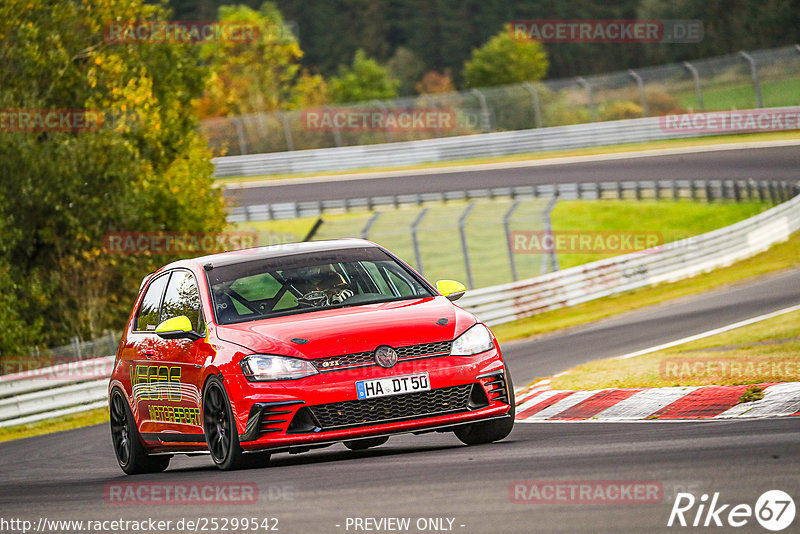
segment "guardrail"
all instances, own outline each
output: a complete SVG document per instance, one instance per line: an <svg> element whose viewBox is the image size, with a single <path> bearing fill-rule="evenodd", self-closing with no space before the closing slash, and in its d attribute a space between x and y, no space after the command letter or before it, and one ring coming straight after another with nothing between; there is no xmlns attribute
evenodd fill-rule
<svg viewBox="0 0 800 534"><path fill-rule="evenodd" d="M474 313L490 326L534 315L540 312L573 305L649 285L680 280L744 259L764 250L773 244L787 239L791 233L800 229L800 194L790 200L748 219L724 228L647 251L610 258L520 281L470 291L458 302L462 307ZM109 357L69 363L25 373L0 376L0 427L21 424L105 406L108 380L114 358Z"/></svg>
<svg viewBox="0 0 800 534"><path fill-rule="evenodd" d="M114 356L83 360L6 375L0 377L0 427L28 423L106 406L108 383L114 361Z"/></svg>
<svg viewBox="0 0 800 534"><path fill-rule="evenodd" d="M775 203L785 201L794 196L793 185L779 181L730 180L651 180L611 182L547 184L471 190L352 198L333 200L279 203L231 207L227 217L228 222L242 222L317 216L330 212L372 211L376 208L389 206L420 205L429 202L439 202L501 198L551 198L557 195L561 200L582 199L590 200L607 199L679 199L683 198L711 202L722 199L739 201L746 200L756 200Z"/></svg>
<svg viewBox="0 0 800 534"><path fill-rule="evenodd" d="M748 219L721 229L645 251L605 259L521 281L469 291L459 302L462 307L474 313L489 325L495 325L531 316L546 311L573 305L659 283L676 281L731 264L759 253L775 243L786 240L792 232L800 229L800 195L786 202Z"/></svg>
<svg viewBox="0 0 800 534"><path fill-rule="evenodd" d="M717 130L705 131L678 131L662 127L663 116L521 130L371 145L349 146L214 158L216 177L254 176L262 175L342 171L370 167L390 167L527 153L532 153L617 144L718 135L726 132ZM741 113L799 113L800 106L741 111Z"/></svg>

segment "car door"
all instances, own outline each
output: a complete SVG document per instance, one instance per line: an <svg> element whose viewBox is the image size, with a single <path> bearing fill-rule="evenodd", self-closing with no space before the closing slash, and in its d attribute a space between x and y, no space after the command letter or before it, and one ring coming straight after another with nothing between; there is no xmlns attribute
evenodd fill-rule
<svg viewBox="0 0 800 534"><path fill-rule="evenodd" d="M160 338L156 337L155 330L159 322L161 305L168 280L171 273L167 272L150 280L138 308L125 346L123 350L122 359L128 361L131 385L131 403L140 432L153 432L149 408L151 397L155 397L151 384L150 378L157 375L157 367L154 362Z"/></svg>
<svg viewBox="0 0 800 534"><path fill-rule="evenodd" d="M196 434L199 442L203 442L201 416L201 374L204 340L178 339L169 340L156 337L148 371L148 381L151 385L148 406L149 417L157 428L160 440L165 441L165 434ZM178 316L188 316L194 332L205 335L205 325L197 282L193 273L186 269L176 269L171 272L161 306L159 323ZM176 441L186 442L187 438L176 438Z"/></svg>

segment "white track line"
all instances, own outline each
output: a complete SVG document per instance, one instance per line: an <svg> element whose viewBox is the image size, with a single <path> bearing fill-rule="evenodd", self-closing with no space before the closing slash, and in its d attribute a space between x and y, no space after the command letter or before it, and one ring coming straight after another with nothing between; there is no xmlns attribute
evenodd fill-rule
<svg viewBox="0 0 800 534"><path fill-rule="evenodd" d="M681 339L616 357L611 359L627 359L655 352L708 337L731 330L759 322L785 314L800 310L800 305L796 305L791 307L761 315L711 330Z"/></svg>

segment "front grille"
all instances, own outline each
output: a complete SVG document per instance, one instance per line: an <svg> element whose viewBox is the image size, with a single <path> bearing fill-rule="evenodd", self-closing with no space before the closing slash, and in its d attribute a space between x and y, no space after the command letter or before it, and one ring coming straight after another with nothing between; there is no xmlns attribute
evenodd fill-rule
<svg viewBox="0 0 800 534"><path fill-rule="evenodd" d="M336 370L336 369L358 365L375 365L374 355L374 351L365 351L337 356L318 358L310 361L318 370L323 371ZM452 346L452 341L444 341L440 342L436 342L399 347L395 347L399 360L416 358L422 356L449 354Z"/></svg>
<svg viewBox="0 0 800 534"><path fill-rule="evenodd" d="M468 404L473 384L434 389L429 391L363 400L349 401L312 406L308 407L324 431L342 427L359 426L396 421L410 418L427 417L470 410Z"/></svg>
<svg viewBox="0 0 800 534"><path fill-rule="evenodd" d="M452 341L445 341L441 342L429 343L400 347L395 349L400 359L442 353L450 353Z"/></svg>

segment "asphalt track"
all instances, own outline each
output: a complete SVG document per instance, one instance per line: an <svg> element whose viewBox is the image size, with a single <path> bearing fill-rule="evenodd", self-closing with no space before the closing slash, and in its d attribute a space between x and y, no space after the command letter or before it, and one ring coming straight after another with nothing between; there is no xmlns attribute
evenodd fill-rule
<svg viewBox="0 0 800 534"><path fill-rule="evenodd" d="M449 172L437 174L394 174L389 177L364 179L338 180L333 182L303 183L257 186L244 189L228 189L225 194L233 202L243 206L296 201L316 201L386 195L454 191L540 184L597 182L601 181L715 179L740 179L797 181L800 177L800 146L784 146L741 150L721 150L642 157L635 155L632 159L619 158L600 161L540 165L533 162L535 166Z"/></svg>
<svg viewBox="0 0 800 534"><path fill-rule="evenodd" d="M383 447L363 452L350 452L340 445L301 455L275 455L269 468L227 473L217 471L208 457L176 457L166 474L125 477L116 465L106 424L0 444L0 518L101 520L153 518L163 520L246 517L277 517L280 532L389 532L346 529L347 518L410 517L413 532L419 532L414 523L420 518L452 518L454 532L666 532L674 497L680 490L699 495L720 492L720 502L753 505L764 490L781 489L798 499L800 489L800 418L743 421L681 422L519 424L504 442L476 447L464 447L450 433L392 437ZM726 288L641 310L557 336L507 345L503 347L518 384L597 357L620 354L692 334L800 302L800 270L794 270L731 288ZM541 504L513 501L508 489L519 480L571 480L656 481L664 490L658 502L649 504ZM229 482L256 484L259 500L244 504L120 505L106 500L109 485L132 482L223 484ZM740 532L764 532L752 519Z"/></svg>
<svg viewBox="0 0 800 534"><path fill-rule="evenodd" d="M106 424L0 444L0 532L20 532L7 521L24 518L38 524L40 518L82 520L168 520L254 517L278 519L278 532L391 532L348 528L347 518L411 518L410 532L658 532L706 530L666 526L676 492L687 491L697 496L719 492L720 503L753 505L765 490L781 489L800 501L800 418L764 420L683 422L518 424L508 439L495 444L466 448L450 434L393 437L385 446L365 452L350 452L340 445L301 455L275 455L269 468L228 473L216 470L208 457L176 457L165 474L125 477L116 465ZM505 345L504 350L517 383L563 370L583 361L626 353L800 303L800 269L640 310L556 336ZM541 504L513 501L512 483L522 480L565 480L656 481L664 490L657 503L646 504ZM685 156L637 171L645 178L677 177L694 169L696 177L765 177L795 179L800 158L794 150L759 149L750 159L734 154L706 159ZM257 501L244 504L119 504L105 499L111 485L132 482L221 484L230 483L254 484L258 489ZM452 518L451 530L417 529L419 518ZM561 167L543 182L576 181L580 170ZM752 517L738 532L765 532ZM45 528L39 532L77 532L77 528ZM593 167L591 179L612 179ZM499 173L506 186L513 177ZM682 170L676 169L684 158L690 160ZM365 184L371 180L357 183L363 196ZM787 531L797 531L799 519ZM473 187L460 182L456 189ZM394 192L402 181L393 180ZM692 521L696 507L686 516Z"/></svg>

